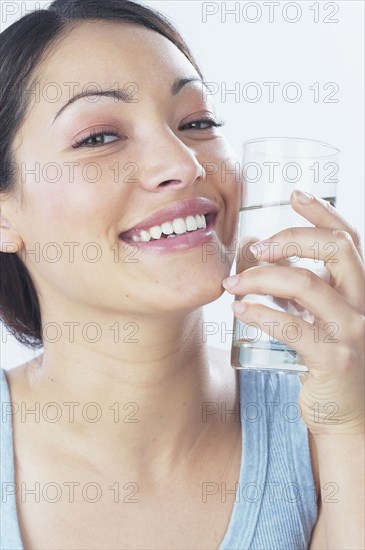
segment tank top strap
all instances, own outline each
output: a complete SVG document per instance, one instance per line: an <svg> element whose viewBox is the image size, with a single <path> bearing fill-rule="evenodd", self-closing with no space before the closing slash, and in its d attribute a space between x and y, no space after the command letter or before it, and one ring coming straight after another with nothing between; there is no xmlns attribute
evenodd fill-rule
<svg viewBox="0 0 365 550"><path fill-rule="evenodd" d="M317 507L306 425L303 421L297 400L301 386L298 375L265 371L241 370L239 374L240 386L240 415L242 430L242 454L239 483L236 498L228 528L219 550L285 550L300 549L307 550L312 532L317 516Z"/></svg>
<svg viewBox="0 0 365 550"><path fill-rule="evenodd" d="M5 370L0 368L0 394L1 408L0 431L0 485L1 489L0 512L0 523L1 527L0 536L0 546L1 550L23 550L23 546L19 527L16 504L16 488L14 478L14 462L13 439L12 408L8 383Z"/></svg>

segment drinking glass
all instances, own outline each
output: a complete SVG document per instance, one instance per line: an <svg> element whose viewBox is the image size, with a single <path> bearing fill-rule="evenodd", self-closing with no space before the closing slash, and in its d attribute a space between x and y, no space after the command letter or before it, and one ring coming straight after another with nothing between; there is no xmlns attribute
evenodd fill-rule
<svg viewBox="0 0 365 550"><path fill-rule="evenodd" d="M339 149L324 142L301 138L275 137L248 140L243 145L243 162L242 171L246 189L240 207L238 238L253 236L258 240L264 240L284 229L291 227L314 227L311 223L294 211L290 205L290 195L295 188L320 197L336 206L337 189L339 166ZM234 317L233 337L231 352L231 364L233 368L270 371L304 375L308 375L308 369L304 363L303 357L290 347L275 339L269 323L267 333L262 331L255 323L245 323ZM287 253L291 252L290 257L280 261L280 265L286 265L292 268L307 268L328 282L330 274L323 261L318 258L318 243L313 242L313 258L299 258L300 248L299 243L287 243ZM243 296L249 301L261 304L280 311L287 312L313 324L314 316L294 301L266 295L250 295ZM270 254L275 255L275 244L270 249ZM275 266L273 263L263 262L259 264ZM333 247L329 246L329 257ZM300 338L300 325L297 329ZM244 250L238 247L239 252Z"/></svg>

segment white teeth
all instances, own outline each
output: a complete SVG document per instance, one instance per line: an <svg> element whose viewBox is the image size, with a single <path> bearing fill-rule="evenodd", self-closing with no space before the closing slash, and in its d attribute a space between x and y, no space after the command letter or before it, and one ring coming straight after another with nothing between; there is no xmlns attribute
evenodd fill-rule
<svg viewBox="0 0 365 550"><path fill-rule="evenodd" d="M160 239L160 238L162 234L162 228L159 226L155 226L149 229L150 234L153 239Z"/></svg>
<svg viewBox="0 0 365 550"><path fill-rule="evenodd" d="M174 231L177 234L182 234L186 232L187 230L186 224L183 218L178 218L174 220L173 221L172 223Z"/></svg>
<svg viewBox="0 0 365 550"><path fill-rule="evenodd" d="M147 230L141 230L139 236L133 235L131 239L134 242L148 242L151 240L157 240L161 238L162 234L166 235L169 239L185 233L188 231L193 231L206 228L206 220L205 215L190 215L185 218L177 218L168 222L164 222L161 226L157 225Z"/></svg>
<svg viewBox="0 0 365 550"><path fill-rule="evenodd" d="M147 242L151 240L151 235L149 231L143 230L140 233L140 240L143 242Z"/></svg>
<svg viewBox="0 0 365 550"><path fill-rule="evenodd" d="M200 230L200 228L204 228L206 227L205 223L205 219L204 215L196 215L195 217L197 224L197 226Z"/></svg>
<svg viewBox="0 0 365 550"><path fill-rule="evenodd" d="M164 222L161 226L162 231L165 235L169 235L173 233L174 231L173 226L171 222Z"/></svg>
<svg viewBox="0 0 365 550"><path fill-rule="evenodd" d="M188 231L196 230L197 228L197 224L196 220L194 216L188 216L185 221L186 223L186 227Z"/></svg>

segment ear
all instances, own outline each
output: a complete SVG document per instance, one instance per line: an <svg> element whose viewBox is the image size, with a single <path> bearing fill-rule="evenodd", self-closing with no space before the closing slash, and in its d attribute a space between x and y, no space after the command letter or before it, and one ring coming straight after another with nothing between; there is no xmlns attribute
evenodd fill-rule
<svg viewBox="0 0 365 550"><path fill-rule="evenodd" d="M19 252L23 246L23 242L17 230L13 227L12 223L9 218L5 216L5 205L2 203L0 211L0 251L6 253L15 253Z"/></svg>

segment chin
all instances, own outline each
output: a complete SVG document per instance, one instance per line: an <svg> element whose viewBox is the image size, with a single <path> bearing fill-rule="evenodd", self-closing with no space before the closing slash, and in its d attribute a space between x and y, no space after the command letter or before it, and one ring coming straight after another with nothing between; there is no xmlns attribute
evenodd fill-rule
<svg viewBox="0 0 365 550"><path fill-rule="evenodd" d="M179 285L179 287L166 285L164 288L164 293L156 305L160 310L163 303L165 311L186 312L192 311L198 308L215 301L221 297L225 290L222 286L222 281L225 275L221 277L213 276L209 278L205 276L198 281L193 279L187 280L183 286ZM153 294L157 298L157 292Z"/></svg>

